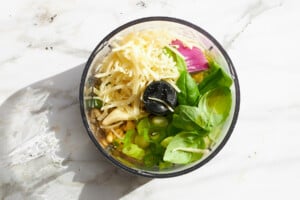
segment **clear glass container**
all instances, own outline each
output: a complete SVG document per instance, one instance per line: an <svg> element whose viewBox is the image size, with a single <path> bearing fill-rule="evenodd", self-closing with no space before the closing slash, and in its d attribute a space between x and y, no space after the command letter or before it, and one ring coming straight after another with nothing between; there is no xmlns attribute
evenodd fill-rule
<svg viewBox="0 0 300 200"><path fill-rule="evenodd" d="M109 33L94 49L87 62L83 72L80 87L80 105L83 122L89 136L101 153L113 163L119 167L131 173L148 177L160 178L177 176L187 173L200 167L207 163L210 160L223 148L232 133L237 120L240 102L240 95L238 79L235 69L228 55L221 45L207 32L201 28L189 22L179 19L167 17L148 17L132 21L121 26ZM169 31L185 37L194 41L205 50L209 51L215 61L231 76L233 83L231 87L232 95L232 105L230 114L226 121L226 122L216 143L210 152L199 160L190 164L177 166L163 170L141 168L127 165L112 156L110 152L99 143L97 139L97 134L91 127L91 125L88 119L87 112L84 101L84 97L86 86L90 80L90 77L94 74L96 66L110 53L111 49L110 43L118 37L137 30L164 28Z"/></svg>

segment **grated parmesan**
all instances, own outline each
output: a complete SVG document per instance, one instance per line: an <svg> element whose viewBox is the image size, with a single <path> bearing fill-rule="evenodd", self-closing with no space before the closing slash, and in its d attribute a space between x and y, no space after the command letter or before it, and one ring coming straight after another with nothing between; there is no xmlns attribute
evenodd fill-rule
<svg viewBox="0 0 300 200"><path fill-rule="evenodd" d="M143 108L141 97L147 85L153 81L164 80L175 86L179 75L176 65L172 58L167 55L163 52L163 48L171 43L174 38L171 34L163 30L142 30L144 31L133 32L119 38L112 43L112 50L110 54L104 58L102 62L97 64L102 66L96 66L95 77L101 80L98 88L94 88L96 95L102 100L103 104L101 109L103 113L107 113L107 115L101 123L106 126L113 124L121 120L138 119L147 115ZM112 116L115 113L122 113L123 118Z"/></svg>

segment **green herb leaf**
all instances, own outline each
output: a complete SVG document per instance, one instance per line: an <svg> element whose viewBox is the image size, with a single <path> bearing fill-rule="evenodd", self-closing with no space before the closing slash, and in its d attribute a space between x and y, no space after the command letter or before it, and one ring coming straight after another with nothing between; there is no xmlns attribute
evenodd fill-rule
<svg viewBox="0 0 300 200"><path fill-rule="evenodd" d="M231 90L227 87L219 87L217 88L209 91L202 96L199 102L199 103L198 107L203 109L203 110L202 114L203 118L207 119L208 125L211 127L215 127L222 123L227 117L229 114L231 109L232 99Z"/></svg>
<svg viewBox="0 0 300 200"><path fill-rule="evenodd" d="M176 84L180 90L180 91L177 95L178 103L181 105L191 105L189 106L197 105L199 96L200 94L198 88L198 87L195 81L187 71L183 72L182 72L176 83Z"/></svg>
<svg viewBox="0 0 300 200"><path fill-rule="evenodd" d="M203 113L199 107L183 105L178 105L180 106L177 106L173 115L173 119L172 124L177 128L179 128L183 130L192 131L197 131L198 133L205 134L207 130L208 131L211 130L211 127L207 125L209 125L208 118L207 119L205 114L204 116Z"/></svg>
<svg viewBox="0 0 300 200"><path fill-rule="evenodd" d="M232 83L232 80L224 71L215 61L210 61L209 63L210 69L206 72L205 73L203 81L201 81L198 85L199 92L201 96L205 94L208 91L217 87L223 86L224 87L230 87Z"/></svg>
<svg viewBox="0 0 300 200"><path fill-rule="evenodd" d="M190 163L199 159L206 153L208 153L208 150L202 148L205 144L202 137L192 132L182 132L178 134L171 140L171 141L169 145L168 145L164 155L163 160L169 162L177 164L185 164Z"/></svg>
<svg viewBox="0 0 300 200"><path fill-rule="evenodd" d="M171 57L172 59L173 57L173 59L176 64L176 66L180 74L185 71L187 71L187 68L185 60L183 56L181 56L181 54L175 49L169 46L166 46L164 49L165 53Z"/></svg>
<svg viewBox="0 0 300 200"><path fill-rule="evenodd" d="M210 142L215 143L220 136L222 132L222 126L223 128L222 124L218 126L217 126L209 133L208 138L212 141Z"/></svg>

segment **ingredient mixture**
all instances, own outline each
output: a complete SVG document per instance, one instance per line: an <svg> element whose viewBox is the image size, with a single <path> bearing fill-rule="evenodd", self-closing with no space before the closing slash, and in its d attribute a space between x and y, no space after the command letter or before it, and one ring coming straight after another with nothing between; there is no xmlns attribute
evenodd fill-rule
<svg viewBox="0 0 300 200"><path fill-rule="evenodd" d="M95 68L92 76L88 79L85 90L85 105L91 129L102 147L106 149L118 160L126 165L149 169L164 169L179 165L183 165L197 161L210 152L220 136L222 128L231 111L232 97L231 91L232 79L214 59L208 50L203 49L194 42L172 34L167 31L159 30L144 30L130 33L117 39L111 44L112 50Z"/></svg>

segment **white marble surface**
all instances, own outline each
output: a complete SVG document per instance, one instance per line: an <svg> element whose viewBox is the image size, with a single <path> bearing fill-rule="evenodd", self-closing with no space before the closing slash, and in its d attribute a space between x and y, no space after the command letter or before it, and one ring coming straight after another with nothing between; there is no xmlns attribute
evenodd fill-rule
<svg viewBox="0 0 300 200"><path fill-rule="evenodd" d="M299 52L296 47L300 45L300 2L296 0L231 0L227 1L181 0L125 0L121 1L79 0L11 0L2 2L0 9L0 199L10 200L27 199L88 199L187 199L296 199L300 199L299 189L300 181L300 132L298 126L300 119L300 79ZM128 174L116 168L106 161L96 149L86 134L80 118L78 99L78 87L83 66L89 54L102 37L118 26L133 19L153 15L165 15L186 19L206 29L226 48L234 63L239 76L241 88L241 108L238 122L233 134L226 146L213 160L203 167L189 174L169 179L149 179Z"/></svg>

